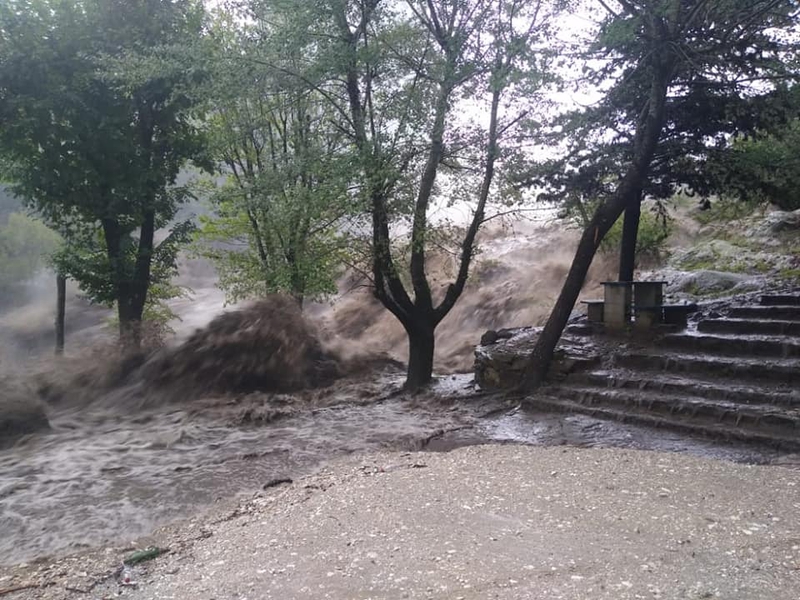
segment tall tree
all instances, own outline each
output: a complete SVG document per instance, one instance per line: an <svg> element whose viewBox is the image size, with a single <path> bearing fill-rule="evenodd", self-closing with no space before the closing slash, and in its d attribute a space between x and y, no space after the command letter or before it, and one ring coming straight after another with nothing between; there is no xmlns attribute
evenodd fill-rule
<svg viewBox="0 0 800 600"><path fill-rule="evenodd" d="M553 11L560 3L514 0L327 0L313 3L269 2L262 21L277 25L272 34L287 41L289 54L300 45L306 68L299 71L294 66L272 60L275 70L291 73L326 99L357 160L358 170L355 181L370 222L370 270L375 296L402 324L410 341L406 387L413 390L431 381L436 328L456 303L468 278L477 232L487 216L487 203L503 182L495 177L511 153L502 144L525 130L536 102L536 94L546 79L547 45ZM433 240L431 212L451 201L469 201L475 209L460 238L451 249L457 260L456 276L449 284L440 288L433 285L426 270Z"/></svg>
<svg viewBox="0 0 800 600"><path fill-rule="evenodd" d="M85 262L66 271L96 300L117 303L121 336L126 343L137 346L140 339L140 325L152 278L154 259L172 254L164 249L160 252L155 240L155 230L168 224L186 191L173 186L180 167L201 149L193 96L187 92L202 74L202 69L187 59L187 50L203 33L204 11L200 0L9 0L0 7L0 152L4 155L15 191L49 220L80 238L102 244L103 255L94 254L95 267L87 270Z"/></svg>
<svg viewBox="0 0 800 600"><path fill-rule="evenodd" d="M701 191L706 182L695 159L706 154L709 146L725 144L733 127L745 127L748 114L740 109L753 110L755 96L762 95L767 106L782 96L786 85L797 78L797 2L786 0L598 0L589 4L606 13L592 51L602 67L594 72L594 81L612 82L604 100L596 107L568 120L572 125L564 130L575 137L566 176L561 178L562 190L570 189L577 178L583 177L590 187L602 181L598 206L581 238L564 286L532 353L523 386L530 390L544 379L556 345L567 322L601 240L624 211L629 210L625 248L635 248L635 217L643 193L664 194L675 190L677 172L684 182ZM623 264L621 276L629 277L630 265Z"/></svg>
<svg viewBox="0 0 800 600"><path fill-rule="evenodd" d="M347 250L346 220L355 207L348 189L352 167L345 137L333 124L331 107L317 91L310 90L295 79L253 62L241 62L241 56L259 52L258 29L228 9L219 15L212 33L216 55L206 94L211 106L206 125L210 158L225 182L215 187L211 198L215 216L204 219L199 232L199 252L215 262L223 290L231 300L279 292L289 293L302 306L305 299L337 292L335 282Z"/></svg>

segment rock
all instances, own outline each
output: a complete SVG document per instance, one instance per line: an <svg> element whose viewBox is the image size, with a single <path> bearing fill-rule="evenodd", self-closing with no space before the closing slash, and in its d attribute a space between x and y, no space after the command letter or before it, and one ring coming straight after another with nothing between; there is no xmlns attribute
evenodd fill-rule
<svg viewBox="0 0 800 600"><path fill-rule="evenodd" d="M481 346L487 346L496 343L499 337L496 331L492 330L488 330L481 336L480 343Z"/></svg>
<svg viewBox="0 0 800 600"><path fill-rule="evenodd" d="M496 344L499 340L504 340L512 338L519 329L513 329L505 328L498 331L492 330L488 330L481 336L480 345L485 346Z"/></svg>
<svg viewBox="0 0 800 600"><path fill-rule="evenodd" d="M710 270L700 270L686 273L676 273L674 278L667 287L667 292L671 294L678 293L685 293L694 296L705 296L728 292L737 293L756 290L763 286L763 278L744 274Z"/></svg>
<svg viewBox="0 0 800 600"><path fill-rule="evenodd" d="M800 230L800 209L793 211L775 211L766 215L762 224L759 228L759 232L763 235L775 234L790 231L795 231Z"/></svg>
<svg viewBox="0 0 800 600"><path fill-rule="evenodd" d="M528 357L538 337L541 328L522 328L514 330L503 330L507 337L499 343L501 339L497 332L491 331L493 342L489 345L483 344L476 349L474 368L476 381L482 389L510 389L517 385L521 379Z"/></svg>
<svg viewBox="0 0 800 600"><path fill-rule="evenodd" d="M512 389L520 383L531 352L535 345L542 328L527 327L523 328L501 330L496 333L507 337L498 337L493 344L487 347L483 345L476 348L474 368L476 381L483 390ZM564 334L556 351L548 375L551 379L560 380L573 371L595 363L600 356L597 350L589 341Z"/></svg>

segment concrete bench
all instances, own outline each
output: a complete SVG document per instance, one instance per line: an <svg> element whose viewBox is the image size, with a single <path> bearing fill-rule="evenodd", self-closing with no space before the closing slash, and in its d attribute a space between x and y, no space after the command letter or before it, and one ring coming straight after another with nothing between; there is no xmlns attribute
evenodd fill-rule
<svg viewBox="0 0 800 600"><path fill-rule="evenodd" d="M682 304L661 304L650 306L634 305L635 325L637 329L650 329L655 325L661 323L678 326L682 328L686 327L689 314L697 310L697 305L693 303L686 303Z"/></svg>
<svg viewBox="0 0 800 600"><path fill-rule="evenodd" d="M604 320L604 300L584 300L580 303L587 305L587 316L589 321L592 322L602 323Z"/></svg>

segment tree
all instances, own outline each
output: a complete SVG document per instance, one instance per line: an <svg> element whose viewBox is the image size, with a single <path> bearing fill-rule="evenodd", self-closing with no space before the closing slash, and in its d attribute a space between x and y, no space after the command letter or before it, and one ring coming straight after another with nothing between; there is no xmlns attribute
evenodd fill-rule
<svg viewBox="0 0 800 600"><path fill-rule="evenodd" d="M468 278L477 232L487 216L487 204L504 182L495 178L512 154L502 144L526 131L537 91L545 82L549 55L545 50L555 3L514 0L329 0L311 3L290 1L272 2L260 13L263 22L273 24L271 39L287 44L280 55L302 57L303 70L272 57L263 58L276 71L291 74L328 101L337 128L344 133L358 166L355 184L368 216L370 229L370 274L375 296L402 324L410 341L406 388L415 390L431 381L436 328L456 303ZM425 270L434 239L430 213L451 201L471 201L474 211L455 246L446 249L457 257L456 275L450 285L435 289ZM401 233L407 236L407 244L397 239Z"/></svg>
<svg viewBox="0 0 800 600"><path fill-rule="evenodd" d="M744 201L755 202L770 202L785 210L800 210L800 117L785 124L758 132L753 136L736 139L730 146L716 156L712 161L717 182L716 189L718 193L738 198Z"/></svg>
<svg viewBox="0 0 800 600"><path fill-rule="evenodd" d="M219 284L230 300L286 291L302 306L304 299L333 293L346 249L343 219L353 213L353 202L348 190L352 168L344 137L334 126L330 106L318 92L298 85L298 81L253 62L243 63L240 57L258 51L257 32L243 20L237 23L230 11L220 15L214 31L217 54L206 94L210 105L210 114L206 122L210 158L225 181L214 189L211 199L215 216L201 220L199 253L213 260L220 276Z"/></svg>
<svg viewBox="0 0 800 600"><path fill-rule="evenodd" d="M584 177L589 187L601 183L598 207L583 233L562 291L530 357L523 386L529 390L543 382L557 343L577 299L589 267L603 237L626 209L631 218L623 233L623 254L630 254L635 244L635 215L643 194L671 194L682 180L698 191L709 184L700 167L710 147L726 144L732 127L745 127L747 119L742 107L752 110L760 101L767 105L779 102L788 83L797 78L796 3L784 0L599 0L594 4L606 14L593 47L594 57L603 65L593 73L595 81L612 82L603 102L583 115L573 117L565 130L575 143L561 190L569 189L576 178Z"/></svg>
<svg viewBox="0 0 800 600"><path fill-rule="evenodd" d="M99 255L94 246L83 249L83 254L93 254L95 268L87 270L85 261L62 260L63 273L74 277L95 301L116 302L122 340L135 347L140 343L140 326L152 279L154 260L172 255L168 248L161 249L155 242L155 231L168 224L187 191L172 185L181 166L201 150L195 99L187 91L203 76L202 69L187 58L204 28L204 10L199 0L7 0L0 9L0 147L14 191L51 222L73 235L67 246L74 249L80 239L103 245Z"/></svg>

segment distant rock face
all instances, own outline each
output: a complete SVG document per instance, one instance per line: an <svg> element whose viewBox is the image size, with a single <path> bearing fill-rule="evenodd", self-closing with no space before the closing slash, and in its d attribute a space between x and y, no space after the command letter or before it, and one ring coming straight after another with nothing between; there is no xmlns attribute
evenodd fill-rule
<svg viewBox="0 0 800 600"><path fill-rule="evenodd" d="M9 446L22 436L49 428L49 423L43 406L33 391L3 379L0 383L0 448Z"/></svg>

